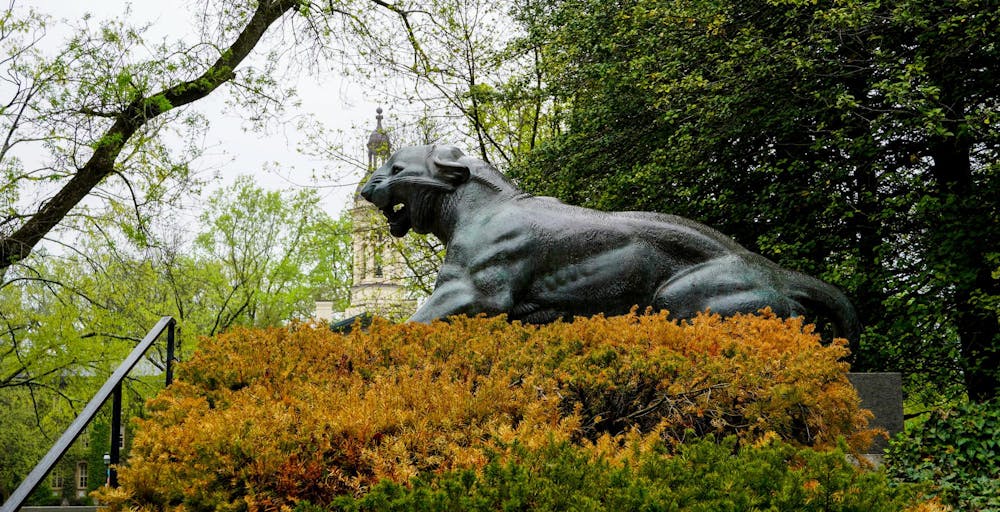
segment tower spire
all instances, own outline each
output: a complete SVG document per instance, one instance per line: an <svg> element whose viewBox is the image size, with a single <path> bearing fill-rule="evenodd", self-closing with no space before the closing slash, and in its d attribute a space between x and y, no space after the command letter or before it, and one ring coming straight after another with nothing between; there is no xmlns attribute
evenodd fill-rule
<svg viewBox="0 0 1000 512"><path fill-rule="evenodd" d="M370 134L367 142L368 164L366 175L359 184L353 207L350 211L353 226L352 241L353 262L352 269L352 286L350 292L350 305L344 314L350 317L366 314L394 318L400 318L410 315L415 309L415 301L408 298L403 280L404 264L400 255L386 239L384 220L378 209L360 196L360 191L370 175L387 160L392 150L390 139L383 125L383 111L380 106L376 111L376 127ZM350 324L350 318L344 322Z"/></svg>
<svg viewBox="0 0 1000 512"><path fill-rule="evenodd" d="M388 157L392 150L390 140L386 131L382 126L383 110L379 106L376 110L376 117L377 127L370 133L367 145L368 153L368 171L371 172L383 163Z"/></svg>

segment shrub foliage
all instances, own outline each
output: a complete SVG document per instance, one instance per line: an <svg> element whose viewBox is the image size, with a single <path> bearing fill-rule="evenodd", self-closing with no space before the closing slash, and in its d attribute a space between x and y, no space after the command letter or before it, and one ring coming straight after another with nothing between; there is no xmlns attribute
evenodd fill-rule
<svg viewBox="0 0 1000 512"><path fill-rule="evenodd" d="M798 446L832 447L842 437L854 450L864 447L874 434L865 429L868 416L846 378L846 346L841 342L825 345L798 319L782 320L766 315L724 319L706 315L680 325L659 314L586 319L537 327L510 323L502 318L454 318L448 323L395 325L377 321L367 331L341 335L317 325L299 324L284 329L236 330L202 342L199 352L179 369L179 380L149 403L149 419L141 420L128 467L120 469L121 491L107 491L100 499L113 505L194 509L272 509L306 501L325 507L338 496L362 496L381 480L402 483L421 475L486 467L492 457L506 457L515 445L531 450L567 442L615 465L652 446L674 446L691 437L733 438L740 445L776 437Z"/></svg>
<svg viewBox="0 0 1000 512"><path fill-rule="evenodd" d="M778 440L736 448L733 437L719 443L704 438L677 446L674 456L666 457L654 450L639 453L626 464L611 464L603 458L595 458L583 448L567 443L552 444L533 451L518 449L504 461L493 459L481 471L461 470L419 477L406 486L385 480L361 497L343 496L326 508L348 512L463 511L625 511L648 510L728 511L747 510L897 512L904 509L935 511L934 503L915 504L916 487L894 485L883 472L864 472L850 464L842 450L797 449ZM298 504L296 512L316 512L323 509L306 502Z"/></svg>
<svg viewBox="0 0 1000 512"><path fill-rule="evenodd" d="M933 411L926 421L893 439L887 452L887 461L891 474L901 480L911 482L930 482L942 501L961 510L1000 511L1000 399L985 403L966 403L952 409Z"/></svg>

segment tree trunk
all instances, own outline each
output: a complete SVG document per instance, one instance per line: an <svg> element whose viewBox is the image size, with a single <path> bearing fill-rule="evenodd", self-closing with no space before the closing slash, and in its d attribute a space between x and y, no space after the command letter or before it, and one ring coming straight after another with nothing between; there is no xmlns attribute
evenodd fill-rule
<svg viewBox="0 0 1000 512"><path fill-rule="evenodd" d="M936 226L930 226L933 254L928 257L938 258L937 267L948 271L952 289L955 327L959 338L963 374L969 399L979 402L987 401L996 396L1000 385L1000 349L1000 325L995 312L982 306L976 299L981 295L1000 295L1000 287L993 277L985 253L996 248L989 246L989 223L994 221L977 209L971 170L971 145L960 137L938 137L931 141L932 171L940 193L940 208Z"/></svg>

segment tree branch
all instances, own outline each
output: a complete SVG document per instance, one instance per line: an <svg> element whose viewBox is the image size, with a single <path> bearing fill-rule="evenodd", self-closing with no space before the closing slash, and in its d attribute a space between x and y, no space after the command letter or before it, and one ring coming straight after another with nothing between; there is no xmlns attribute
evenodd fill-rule
<svg viewBox="0 0 1000 512"><path fill-rule="evenodd" d="M11 265L26 258L43 237L63 220L65 216L107 176L113 171L116 160L127 143L149 120L167 111L184 106L207 96L223 84L234 78L236 68L251 52L271 25L297 4L299 0L261 0L250 20L236 39L202 75L192 80L181 83L149 96L136 99L117 115L113 123L98 141L90 158L63 187L26 222L9 236L0 240L0 273Z"/></svg>

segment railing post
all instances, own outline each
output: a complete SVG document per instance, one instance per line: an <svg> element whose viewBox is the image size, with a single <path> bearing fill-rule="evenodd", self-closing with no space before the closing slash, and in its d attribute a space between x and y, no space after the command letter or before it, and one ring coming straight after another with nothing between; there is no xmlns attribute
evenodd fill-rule
<svg viewBox="0 0 1000 512"><path fill-rule="evenodd" d="M167 355L165 377L165 382L166 386L170 386L173 380L173 368L175 345L175 336L176 322L172 317L167 327Z"/></svg>
<svg viewBox="0 0 1000 512"><path fill-rule="evenodd" d="M118 488L118 482L116 465L120 463L120 451L122 439L122 385L120 381L114 389L112 404L111 435L109 478L109 487L114 488Z"/></svg>

